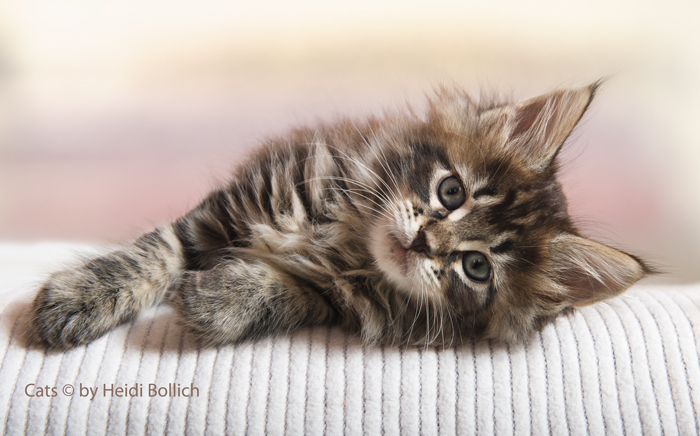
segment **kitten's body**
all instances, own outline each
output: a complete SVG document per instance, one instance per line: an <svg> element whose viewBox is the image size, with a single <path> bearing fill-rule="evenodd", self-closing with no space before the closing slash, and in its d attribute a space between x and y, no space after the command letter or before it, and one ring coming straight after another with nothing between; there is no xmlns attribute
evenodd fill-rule
<svg viewBox="0 0 700 436"><path fill-rule="evenodd" d="M172 224L140 237L133 245L53 275L40 291L34 303L34 322L39 339L55 347L68 347L88 342L166 298L175 306L182 321L209 343L220 344L289 331L301 326L335 324L359 333L366 343L448 345L475 337L510 341L524 338L561 312L617 295L644 275L646 267L632 256L580 237L566 213L566 202L556 177L556 153L591 101L595 86L559 91L514 105L479 105L459 91L443 90L431 103L427 119L402 115L370 120L360 125L346 120L325 128L296 130L288 138L268 143L235 173L229 185L210 194L199 206Z"/></svg>

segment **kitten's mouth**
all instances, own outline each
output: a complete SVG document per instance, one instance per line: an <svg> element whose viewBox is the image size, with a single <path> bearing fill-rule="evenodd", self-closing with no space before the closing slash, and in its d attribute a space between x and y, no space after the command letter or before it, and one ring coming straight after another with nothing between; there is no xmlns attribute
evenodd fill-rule
<svg viewBox="0 0 700 436"><path fill-rule="evenodd" d="M391 281L402 289L409 291L416 286L416 279L415 275L418 267L418 257L416 252L410 249L410 242L404 242L407 240L399 229L392 229L387 232L387 228L391 223L382 223L376 225L372 231L370 242L370 250L380 271Z"/></svg>
<svg viewBox="0 0 700 436"><path fill-rule="evenodd" d="M400 268L403 275L407 275L408 271L408 264L409 258L411 254L407 248L400 242L398 238L391 233L388 234L392 245L391 248L391 252L393 259Z"/></svg>

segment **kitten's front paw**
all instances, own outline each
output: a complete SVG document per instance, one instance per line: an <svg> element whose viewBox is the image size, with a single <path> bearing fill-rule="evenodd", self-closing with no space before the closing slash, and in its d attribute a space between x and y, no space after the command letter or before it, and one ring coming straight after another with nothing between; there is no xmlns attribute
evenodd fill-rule
<svg viewBox="0 0 700 436"><path fill-rule="evenodd" d="M93 277L87 271L75 270L73 271L62 271L55 274L42 286L32 305L32 319L34 340L46 344L52 348L65 349L87 343L101 336L119 324L118 315L124 308L117 307L117 295L120 291L111 288Z"/></svg>

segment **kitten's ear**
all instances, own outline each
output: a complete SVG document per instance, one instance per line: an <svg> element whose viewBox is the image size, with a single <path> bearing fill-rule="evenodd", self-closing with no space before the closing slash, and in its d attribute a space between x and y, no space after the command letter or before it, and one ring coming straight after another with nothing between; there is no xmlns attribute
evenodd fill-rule
<svg viewBox="0 0 700 436"><path fill-rule="evenodd" d="M565 294L561 296L574 307L586 306L615 296L623 292L650 271L641 261L621 251L576 235L566 233L562 233L555 238L551 244L554 279L565 288Z"/></svg>
<svg viewBox="0 0 700 436"><path fill-rule="evenodd" d="M519 153L534 171L543 171L551 165L559 150L568 136L579 121L592 100L600 82L597 82L590 86L572 89L557 90L516 104L509 107L507 126L508 137L506 143L506 147Z"/></svg>

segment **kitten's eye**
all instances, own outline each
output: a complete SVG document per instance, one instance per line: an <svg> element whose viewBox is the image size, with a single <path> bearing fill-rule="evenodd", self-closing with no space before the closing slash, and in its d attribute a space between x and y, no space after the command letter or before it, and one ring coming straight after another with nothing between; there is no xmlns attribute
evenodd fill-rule
<svg viewBox="0 0 700 436"><path fill-rule="evenodd" d="M491 267L487 259L482 253L474 251L464 253L463 258L463 268L466 275L471 279L477 281L485 281L489 279L491 275Z"/></svg>
<svg viewBox="0 0 700 436"><path fill-rule="evenodd" d="M445 208L451 211L461 206L465 201L466 197L465 192L460 181L455 177L449 177L441 182L438 189L438 198Z"/></svg>

